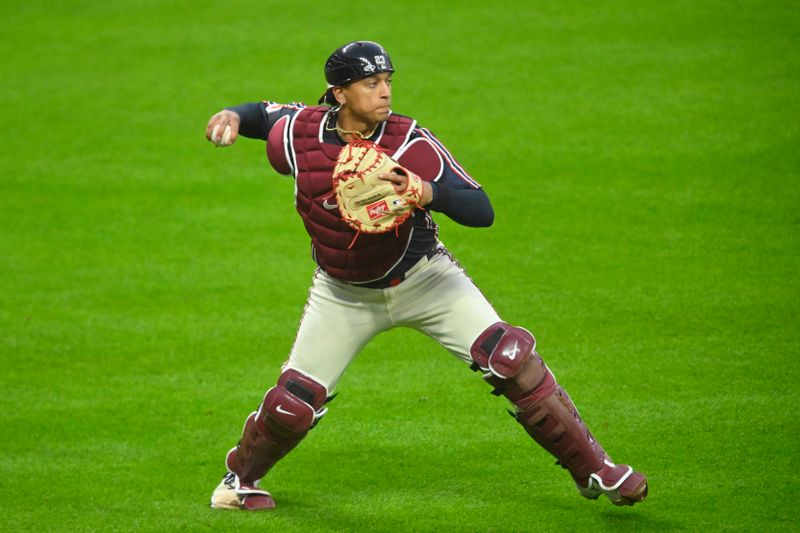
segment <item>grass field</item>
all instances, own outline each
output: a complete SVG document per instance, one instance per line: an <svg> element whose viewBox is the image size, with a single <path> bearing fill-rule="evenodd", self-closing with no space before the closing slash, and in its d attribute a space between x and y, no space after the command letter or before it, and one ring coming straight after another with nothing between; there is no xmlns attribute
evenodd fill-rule
<svg viewBox="0 0 800 533"><path fill-rule="evenodd" d="M797 1L425 2L351 2L11 1L0 6L0 113L4 132L0 160L0 531L526 531L799 530L800 425L793 410L799 394L800 6ZM441 236L506 320L535 332L540 351L576 402L590 427L613 456L648 473L652 487L649 501L629 509L580 499L568 477L504 412L506 404L446 352L415 331L396 330L375 338L346 373L327 418L265 481L280 506L268 514L211 511L207 499L223 472L223 458L288 354L313 270L306 235L292 205L293 183L265 166L262 143L244 140L231 149L214 149L202 136L208 116L224 106L262 99L314 103L324 87L322 64L334 47L356 38L376 39L388 48L395 66L395 111L413 116L442 139L491 196L497 216L492 229L465 229L440 216Z"/></svg>

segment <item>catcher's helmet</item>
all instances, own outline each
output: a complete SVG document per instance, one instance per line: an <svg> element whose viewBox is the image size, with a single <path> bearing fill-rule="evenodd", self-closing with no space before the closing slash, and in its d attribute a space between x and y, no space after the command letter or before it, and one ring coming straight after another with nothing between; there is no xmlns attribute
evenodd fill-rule
<svg viewBox="0 0 800 533"><path fill-rule="evenodd" d="M379 73L388 72L395 72L392 63L385 49L377 43L370 41L353 41L338 48L330 55L325 64L325 76L329 86L328 90L320 99L320 103L325 101L334 106L336 102L331 94L330 87L339 86Z"/></svg>
<svg viewBox="0 0 800 533"><path fill-rule="evenodd" d="M340 86L355 80L383 72L395 72L390 59L384 48L375 42L367 41L354 41L343 46L334 51L325 63L325 76L328 83L333 86Z"/></svg>

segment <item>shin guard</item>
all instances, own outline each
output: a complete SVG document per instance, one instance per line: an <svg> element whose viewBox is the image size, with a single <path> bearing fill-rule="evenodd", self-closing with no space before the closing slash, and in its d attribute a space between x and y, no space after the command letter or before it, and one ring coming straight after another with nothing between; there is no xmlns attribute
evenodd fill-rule
<svg viewBox="0 0 800 533"><path fill-rule="evenodd" d="M277 385L268 391L258 411L252 414L247 418L239 444L229 452L226 461L228 469L236 474L244 485L253 486L284 456L296 446L327 411L323 406L327 399L327 391L324 386L292 368L282 373Z"/></svg>
<svg viewBox="0 0 800 533"><path fill-rule="evenodd" d="M471 348L474 369L483 371L485 380L494 387L493 394L507 397L516 407L515 418L535 441L554 456L562 466L569 471L584 496L594 498L604 492L616 505L628 505L643 500L647 493L646 478L626 465L614 465L586 427L570 397L559 385L535 349L535 338L526 330L500 322L491 326L478 337Z"/></svg>
<svg viewBox="0 0 800 533"><path fill-rule="evenodd" d="M485 372L484 379L495 388L493 394L502 394L516 406L515 418L536 442L557 458L560 464L569 470L575 480L579 482L588 478L590 474L599 470L603 466L604 453L584 425L576 409L535 350L535 338L526 330L500 322L487 329L473 344L471 354L476 365Z"/></svg>

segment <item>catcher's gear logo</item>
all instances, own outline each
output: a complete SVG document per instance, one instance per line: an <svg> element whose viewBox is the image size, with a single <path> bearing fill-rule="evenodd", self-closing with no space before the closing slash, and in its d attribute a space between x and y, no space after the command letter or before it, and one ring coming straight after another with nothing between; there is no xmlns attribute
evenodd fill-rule
<svg viewBox="0 0 800 533"><path fill-rule="evenodd" d="M370 220L375 220L382 217L389 212L389 207L385 200L380 201L366 206L367 213Z"/></svg>
<svg viewBox="0 0 800 533"><path fill-rule="evenodd" d="M283 408L283 406L279 404L275 408L277 412L288 415L289 416L295 416L295 413L294 413Z"/></svg>
<svg viewBox="0 0 800 533"><path fill-rule="evenodd" d="M342 220L357 231L356 237L362 232L377 234L394 230L409 219L422 198L422 181L420 177L406 169L382 152L376 144L370 141L360 140L350 143L342 148L338 156L333 176L333 185ZM392 172L406 175L407 187L399 193L390 182L380 179L380 175Z"/></svg>
<svg viewBox="0 0 800 533"><path fill-rule="evenodd" d="M325 65L325 76L327 83L331 86L341 86L353 81L381 72L395 72L391 60L385 49L377 43L369 41L353 41L335 50L328 58Z"/></svg>
<svg viewBox="0 0 800 533"><path fill-rule="evenodd" d="M520 350L518 347L518 342L515 341L513 348L504 350L503 355L507 357L511 360L513 360L516 358L516 354L520 352Z"/></svg>

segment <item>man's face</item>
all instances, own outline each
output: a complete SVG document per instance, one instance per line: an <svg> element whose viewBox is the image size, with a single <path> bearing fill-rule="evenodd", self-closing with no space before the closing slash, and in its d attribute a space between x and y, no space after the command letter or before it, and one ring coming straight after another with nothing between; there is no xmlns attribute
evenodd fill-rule
<svg viewBox="0 0 800 533"><path fill-rule="evenodd" d="M342 88L339 98L340 103L344 98L344 103L353 115L370 123L378 123L387 119L391 109L391 79L392 73L381 73L355 81Z"/></svg>

